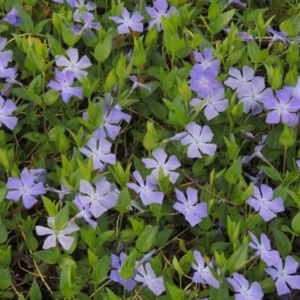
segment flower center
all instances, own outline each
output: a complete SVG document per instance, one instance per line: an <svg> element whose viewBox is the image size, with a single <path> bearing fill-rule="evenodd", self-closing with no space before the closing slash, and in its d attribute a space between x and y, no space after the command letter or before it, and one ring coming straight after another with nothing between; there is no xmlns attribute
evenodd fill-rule
<svg viewBox="0 0 300 300"><path fill-rule="evenodd" d="M279 108L280 111L283 112L286 110L286 109L284 105L280 105Z"/></svg>

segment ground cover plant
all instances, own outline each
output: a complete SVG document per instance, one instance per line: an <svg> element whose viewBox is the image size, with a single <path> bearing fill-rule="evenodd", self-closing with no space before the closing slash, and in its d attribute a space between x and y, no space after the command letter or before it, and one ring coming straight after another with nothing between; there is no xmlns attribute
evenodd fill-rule
<svg viewBox="0 0 300 300"><path fill-rule="evenodd" d="M0 33L0 91L0 294L3 299L163 299L202 299L219 300L298 299L300 287L299 263L300 205L300 154L298 138L300 103L300 81L298 75L300 19L298 1L224 0L87 1L83 0L0 0L1 14Z"/></svg>

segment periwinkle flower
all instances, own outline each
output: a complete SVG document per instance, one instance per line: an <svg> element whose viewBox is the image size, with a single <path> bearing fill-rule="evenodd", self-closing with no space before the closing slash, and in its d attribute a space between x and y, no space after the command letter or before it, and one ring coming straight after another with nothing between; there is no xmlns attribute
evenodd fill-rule
<svg viewBox="0 0 300 300"><path fill-rule="evenodd" d="M251 115L256 115L262 112L262 108L260 104L258 103L263 103L265 100L266 102L269 97L273 96L273 93L271 88L269 88L265 89L265 85L264 78L262 77L257 76L257 77L252 78L251 82L244 83L237 86L237 91L239 102L240 103L242 102L244 105L243 111L247 114L251 110Z"/></svg>
<svg viewBox="0 0 300 300"><path fill-rule="evenodd" d="M135 191L140 197L144 205L148 205L154 203L162 204L164 196L165 195L161 192L157 191L158 187L156 182L154 178L151 176L147 176L146 181L146 185L144 182L139 172L134 170L133 175L134 177L139 184L140 185L138 185L134 183L127 183L127 186Z"/></svg>
<svg viewBox="0 0 300 300"><path fill-rule="evenodd" d="M217 88L213 89L209 95L206 98L202 99L194 98L190 101L190 105L195 107L199 105L200 105L203 110L204 110L204 114L208 121L214 118L220 114L218 113L225 111L229 105L228 100L229 99L224 99L225 95L224 87L221 85Z"/></svg>
<svg viewBox="0 0 300 300"><path fill-rule="evenodd" d="M6 16L3 20L4 21L9 23L16 27L20 26L18 25L24 20L17 15L19 14L18 10L14 7Z"/></svg>
<svg viewBox="0 0 300 300"><path fill-rule="evenodd" d="M265 161L267 161L266 159L261 152L263 148L266 144L267 135L263 135L261 141L259 141L258 145L255 147L254 152L252 155L248 156L243 156L242 159L242 163L248 163L252 158L257 157Z"/></svg>
<svg viewBox="0 0 300 300"><path fill-rule="evenodd" d="M51 80L48 84L47 86L57 91L61 92L61 96L63 101L66 103L68 103L71 97L74 96L82 100L83 96L83 91L82 87L72 87L72 85L74 81L74 73L70 71L62 72L61 72L57 69L55 69L55 80Z"/></svg>
<svg viewBox="0 0 300 300"><path fill-rule="evenodd" d="M34 179L35 183L40 183L38 182L44 183L46 178L47 174L46 170L42 168L37 168L39 169L31 169L28 171L34 175Z"/></svg>
<svg viewBox="0 0 300 300"><path fill-rule="evenodd" d="M173 207L176 210L184 215L186 220L193 227L201 222L203 218L208 216L207 204L205 202L199 203L198 202L198 191L195 189L188 187L187 190L187 199L186 197L183 192L182 192L176 188L175 189L176 197L179 202L176 202Z"/></svg>
<svg viewBox="0 0 300 300"><path fill-rule="evenodd" d="M110 153L111 147L112 144L105 139L100 137L99 141L92 137L87 143L86 146L88 147L83 147L79 148L79 151L86 155L88 158L92 157L93 159L93 164L94 170L98 170L103 168L106 162L113 165L116 164L116 157L114 154Z"/></svg>
<svg viewBox="0 0 300 300"><path fill-rule="evenodd" d="M288 32L280 32L275 30L270 26L268 26L267 31L273 35L271 42L272 45L275 41L280 41L285 44L289 43L288 42L288 39L286 38L288 34L286 33Z"/></svg>
<svg viewBox="0 0 300 300"><path fill-rule="evenodd" d="M276 213L281 212L285 210L283 202L283 199L280 197L273 199L273 189L270 187L264 184L262 184L259 189L257 186L254 186L254 192L253 197L251 197L247 200L247 204L253 207L255 211L259 212L259 213L263 219L267 222L276 217Z"/></svg>
<svg viewBox="0 0 300 300"><path fill-rule="evenodd" d="M3 124L11 130L13 130L15 127L18 121L18 118L13 116L12 115L12 114L17 108L13 101L9 99L5 100L0 96L0 128L2 125Z"/></svg>
<svg viewBox="0 0 300 300"><path fill-rule="evenodd" d="M299 290L300 288L300 275L291 275L296 273L297 271L298 263L295 259L290 256L287 256L285 260L285 265L283 268L283 263L281 259L278 259L274 265L274 267L270 267L265 269L265 272L271 276L273 280L276 280L275 285L277 290L277 294L280 296L281 295L290 293L291 291L288 285L293 289L295 289Z"/></svg>
<svg viewBox="0 0 300 300"><path fill-rule="evenodd" d="M213 137L213 134L209 127L206 125L202 127L194 122L192 122L186 126L187 130L189 134L184 137L180 140L181 144L186 145L188 145L188 151L187 156L190 158L201 158L202 156L201 152L202 153L206 154L213 157L216 151L217 147L215 144L210 143Z"/></svg>
<svg viewBox="0 0 300 300"><path fill-rule="evenodd" d="M253 79L254 75L254 70L248 66L243 66L242 71L242 73L239 69L232 67L229 68L228 73L231 77L228 77L224 82L224 84L228 86L232 89L235 90L239 84L249 82Z"/></svg>
<svg viewBox="0 0 300 300"><path fill-rule="evenodd" d="M264 295L261 288L260 284L257 282L253 282L250 287L250 285L247 279L242 275L237 273L233 273L233 278L227 278L228 283L232 286L234 290L237 294L235 294L235 299L238 300L262 300Z"/></svg>
<svg viewBox="0 0 300 300"><path fill-rule="evenodd" d="M118 24L120 24L117 29L119 34L131 33L130 32L130 28L134 31L141 32L143 32L143 23L140 22L145 18L138 12L134 12L132 16L133 17L130 17L130 13L128 11L125 7L123 7L122 14L122 18L115 16L110 17L108 18Z"/></svg>
<svg viewBox="0 0 300 300"><path fill-rule="evenodd" d="M69 61L66 57L62 56L56 56L56 65L60 67L66 67L63 69L63 73L70 71L74 74L74 77L78 79L80 81L82 81L82 78L87 76L87 72L82 70L91 66L92 65L88 57L85 54L79 61L78 49L74 48L70 48L67 50L67 54L69 58Z"/></svg>
<svg viewBox="0 0 300 300"><path fill-rule="evenodd" d="M80 212L76 214L75 218L82 218L88 223L95 229L98 223L91 219L90 214L91 214L89 204L89 202L84 202L81 197L77 195L73 201L73 202L77 207L79 211Z"/></svg>
<svg viewBox="0 0 300 300"><path fill-rule="evenodd" d="M267 266L271 266L275 264L279 259L280 261L280 255L278 251L276 250L272 250L270 241L264 233L262 233L260 238L261 242L260 244L256 236L250 232L249 233L249 234L252 240L249 244L250 247L256 250L255 256L260 256L260 259L264 261L267 265Z"/></svg>
<svg viewBox="0 0 300 300"><path fill-rule="evenodd" d="M77 16L76 19L84 25L78 25L78 24L74 26L74 36L77 36L81 34L81 33L85 33L83 34L88 37L93 37L94 35L90 30L92 29L99 30L100 26L100 23L96 22L92 22L94 21L94 15L91 13L84 11Z"/></svg>
<svg viewBox="0 0 300 300"><path fill-rule="evenodd" d="M190 88L197 93L199 97L203 97L204 98L208 96L215 87L216 89L219 85L215 78L217 74L216 72L209 69L202 70L202 68L195 65L191 71L190 70L190 75L191 79L189 80Z"/></svg>
<svg viewBox="0 0 300 300"><path fill-rule="evenodd" d="M6 199L16 201L18 201L21 196L22 198L24 207L28 209L32 207L37 201L36 197L46 193L43 183L39 182L40 183L35 183L35 177L33 173L29 172L27 168L24 168L20 175L21 179L10 177L8 179L6 186L9 190L6 196Z"/></svg>
<svg viewBox="0 0 300 300"><path fill-rule="evenodd" d="M120 272L127 258L127 255L123 252L122 251L119 255L119 257L113 254L111 254L112 263L112 267L116 269L112 269L110 273L110 279L115 282L119 283L123 286L124 286L127 291L130 292L135 287L136 283L132 278L126 280L124 279L120 276Z"/></svg>
<svg viewBox="0 0 300 300"><path fill-rule="evenodd" d="M45 240L43 245L43 249L48 249L56 246L56 239L60 243L63 248L67 251L70 249L74 241L74 238L67 235L69 234L79 230L79 227L73 222L69 222L65 228L63 229L57 230L55 227L55 218L53 217L49 217L48 220L48 225L52 228L48 228L43 226L36 226L36 233L39 235L49 235Z"/></svg>
<svg viewBox="0 0 300 300"><path fill-rule="evenodd" d="M95 10L97 6L96 5L94 2L90 1L89 0L86 4L85 1L86 0L79 0L71 1L69 0L68 2L70 5L71 6L77 8L73 16L74 21L80 23L81 21L80 16L81 18L81 12L82 14L85 10L87 11L91 11ZM71 2L73 5L70 4Z"/></svg>
<svg viewBox="0 0 300 300"><path fill-rule="evenodd" d="M238 36L242 37L242 41L249 41L254 40L254 37L250 34L247 32L237 32L237 36Z"/></svg>
<svg viewBox="0 0 300 300"><path fill-rule="evenodd" d="M168 2L165 0L156 0L152 3L154 7L146 7L147 12L151 18L148 29L150 30L152 27L156 25L158 31L161 31L161 26L162 16L169 18L173 12L174 11L178 12L175 7L170 7L168 10Z"/></svg>
<svg viewBox="0 0 300 300"><path fill-rule="evenodd" d="M7 40L8 39L0 37L0 60L2 61L11 62L12 60L12 50L1 51L5 48Z"/></svg>
<svg viewBox="0 0 300 300"><path fill-rule="evenodd" d="M146 89L150 92L151 91L151 87L149 85L138 82L138 80L136 76L132 75L130 76L129 77L129 78L133 83L130 93L135 89L138 87L141 87Z"/></svg>
<svg viewBox="0 0 300 300"><path fill-rule="evenodd" d="M233 3L237 4L243 7L247 7L245 6L247 5L239 0L228 0L226 6Z"/></svg>
<svg viewBox="0 0 300 300"><path fill-rule="evenodd" d="M146 286L157 296L161 295L165 290L165 287L163 277L161 276L157 278L154 272L150 263L146 263L145 268L144 265L139 266L136 270L136 274L134 278L134 280L143 284L143 286Z"/></svg>
<svg viewBox="0 0 300 300"><path fill-rule="evenodd" d="M152 151L152 154L155 159L147 158L142 158L142 160L147 168L149 169L153 169L151 173L152 176L157 180L158 180L159 170L162 169L164 177L170 175L170 182L174 184L177 180L179 176L179 174L173 171L179 167L181 165L179 161L176 156L173 155L169 157L168 162L167 160L167 156L166 152L162 149L156 149Z"/></svg>
<svg viewBox="0 0 300 300"><path fill-rule="evenodd" d="M101 216L105 212L109 209L113 208L117 203L118 194L114 191L111 190L111 184L107 181L105 177L102 177L94 183L96 189L87 181L83 179L80 180L80 189L81 195L78 195L82 204L88 203L90 206L89 210L94 217L97 218Z"/></svg>
<svg viewBox="0 0 300 300"><path fill-rule="evenodd" d="M204 48L203 53L203 55L201 52L193 51L194 57L197 63L197 65L196 66L203 70L209 69L209 70L217 72L219 71L219 67L220 63L218 59L214 59L213 52L212 54L212 49L207 47L208 48Z"/></svg>
<svg viewBox="0 0 300 300"><path fill-rule="evenodd" d="M210 262L205 268L205 262L200 252L194 249L193 254L197 264L192 263L191 267L195 270L192 281L195 283L207 284L212 286L217 289L219 288L219 282L212 274L210 267L212 268L212 264Z"/></svg>
<svg viewBox="0 0 300 300"><path fill-rule="evenodd" d="M272 111L267 113L266 123L273 124L278 124L281 120L281 122L290 126L294 126L298 124L299 118L297 112L300 108L300 101L296 98L291 96L289 89L285 88L276 91L276 97L268 97L263 103L265 108Z"/></svg>

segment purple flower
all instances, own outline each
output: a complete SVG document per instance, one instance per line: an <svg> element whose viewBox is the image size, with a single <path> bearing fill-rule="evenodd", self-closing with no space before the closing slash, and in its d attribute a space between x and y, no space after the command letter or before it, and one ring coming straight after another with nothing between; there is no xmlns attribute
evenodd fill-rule
<svg viewBox="0 0 300 300"><path fill-rule="evenodd" d="M15 104L14 104L12 100L8 99L5 101L0 95L0 128L2 125L3 124L11 130L13 130L15 127L19 118L12 116L13 110L14 112L17 108Z"/></svg>
<svg viewBox="0 0 300 300"><path fill-rule="evenodd" d="M112 267L118 269L116 270L111 270L110 275L110 279L115 282L119 283L123 286L124 286L127 291L130 292L135 287L136 283L132 278L126 280L124 279L120 276L120 272L127 258L127 255L123 252L120 253L120 258L117 256L113 254L111 254L112 262Z"/></svg>
<svg viewBox="0 0 300 300"><path fill-rule="evenodd" d="M239 5L243 7L246 7L246 4L241 2L240 0L228 0L227 4L226 5L226 6L232 3L238 4Z"/></svg>
<svg viewBox="0 0 300 300"><path fill-rule="evenodd" d="M165 290L165 286L164 284L163 277L162 276L157 278L150 264L151 263L146 263L145 268L144 265L137 267L136 271L137 273L134 278L135 281L140 282L145 286L146 286L157 296L161 295Z"/></svg>
<svg viewBox="0 0 300 300"><path fill-rule="evenodd" d="M297 83L295 87L287 86L285 86L285 90L286 89L289 91L293 98L299 99L297 100L300 101L300 77L298 77L298 79Z"/></svg>
<svg viewBox="0 0 300 300"><path fill-rule="evenodd" d="M83 91L82 87L71 87L74 81L74 73L70 71L62 72L61 72L57 69L55 69L55 80L51 80L47 86L55 90L60 91L61 91L61 95L62 99L65 103L68 103L71 97L75 96L82 100L83 94L82 96Z"/></svg>
<svg viewBox="0 0 300 300"><path fill-rule="evenodd" d="M287 40L286 37L288 34L286 32L282 32L276 31L270 26L268 26L267 31L273 35L272 39L270 44L272 45L275 41L281 41L285 44L289 43L288 42L288 38Z"/></svg>
<svg viewBox="0 0 300 300"><path fill-rule="evenodd" d="M300 288L300 275L292 275L292 274L297 272L298 262L290 256L287 256L285 260L285 265L283 269L283 264L281 259L278 259L274 267L267 268L266 267L265 272L271 276L273 280L276 280L275 285L277 290L277 294L280 295L287 294L291 292L288 286L289 285L292 289L296 289L299 290Z"/></svg>
<svg viewBox="0 0 300 300"><path fill-rule="evenodd" d="M78 1L73 1L72 2L75 2L71 4L74 4L72 5L69 3L71 3L71 1L70 1L67 2L70 4L71 5L70 6L75 7L77 8L73 16L74 21L80 23L81 21L81 19L80 19L83 12L87 11L91 11L95 10L96 6L95 2L89 1L85 4L85 0L76 0Z"/></svg>
<svg viewBox="0 0 300 300"><path fill-rule="evenodd" d="M152 151L152 155L153 155L155 159L147 158L142 158L142 160L147 168L150 169L154 169L151 173L152 176L157 180L158 180L159 170L162 169L163 171L164 176L168 176L170 173L170 182L174 184L178 178L179 174L175 172L171 172L176 169L181 165L178 159L174 155L170 156L169 160L167 162L167 156L166 152L162 149L156 149Z"/></svg>
<svg viewBox="0 0 300 300"><path fill-rule="evenodd" d="M253 282L249 288L249 283L246 278L242 275L237 273L233 273L233 278L227 278L228 283L231 285L236 293L235 298L237 300L251 300L255 299L256 300L260 300L262 299L264 294L263 293L260 284L257 282Z"/></svg>
<svg viewBox="0 0 300 300"><path fill-rule="evenodd" d="M259 103L260 102L265 102L263 101L269 98L267 97L273 96L273 93L271 88L269 88L265 89L265 85L264 78L262 77L254 77L251 82L244 83L237 86L237 92L239 100L239 103L243 102L244 106L244 113L248 114L251 108L251 113L252 115L256 115L262 112L262 108Z"/></svg>
<svg viewBox="0 0 300 300"><path fill-rule="evenodd" d="M130 28L134 31L141 32L143 32L143 23L140 22L145 18L138 12L134 12L131 18L130 19L130 14L127 9L123 6L122 15L123 19L119 17L115 16L109 17L109 19L113 20L115 23L120 24L117 29L119 34L131 33L130 32Z"/></svg>
<svg viewBox="0 0 300 300"><path fill-rule="evenodd" d="M77 218L84 218L84 220L88 223L95 229L97 225L97 222L96 222L90 218L90 210L89 203L87 202L83 202L81 197L77 195L73 201L73 202L77 207L79 209L79 213L74 217Z"/></svg>
<svg viewBox="0 0 300 300"><path fill-rule="evenodd" d="M267 161L261 152L261 151L266 144L267 135L263 135L262 138L262 139L255 148L253 154L249 156L244 156L242 159L242 163L248 163L252 158L257 157L267 162Z"/></svg>
<svg viewBox="0 0 300 300"><path fill-rule="evenodd" d="M281 212L285 210L283 202L283 199L280 197L273 199L273 189L264 184L262 184L259 188L255 186L254 187L254 195L253 193L254 198L250 197L247 201L248 205L252 206L253 207L255 211L259 211L259 213L263 219L267 222L276 217L276 213Z"/></svg>
<svg viewBox="0 0 300 300"><path fill-rule="evenodd" d="M93 164L94 170L98 170L103 168L105 163L114 164L112 165L116 164L116 158L115 154L110 153L111 147L112 144L105 139L100 137L99 141L92 137L86 144L87 148L82 147L78 149L80 150L79 151L86 155L88 158L92 157L93 159Z"/></svg>
<svg viewBox="0 0 300 300"><path fill-rule="evenodd" d="M212 90L210 94L205 98L203 100L197 99L199 98L194 98L190 101L190 105L195 107L199 105L200 107L204 109L204 114L208 121L214 118L220 114L218 113L225 111L227 108L229 104L227 99L224 99L225 95L224 87L220 84L219 87Z"/></svg>
<svg viewBox="0 0 300 300"><path fill-rule="evenodd" d="M199 63L196 66L203 70L209 69L209 70L217 72L219 71L219 67L220 63L218 59L213 60L214 56L213 57L212 49L207 47L203 51L204 55L202 55L202 53L195 51L193 51L194 56L195 60Z"/></svg>
<svg viewBox="0 0 300 300"><path fill-rule="evenodd" d="M145 84L143 84L139 82L138 81L136 76L132 75L133 76L129 76L129 78L132 82L133 80L133 85L130 92L131 95L132 91L138 87L141 87L146 89L150 92L151 91L151 87L149 85Z"/></svg>
<svg viewBox="0 0 300 300"><path fill-rule="evenodd" d="M194 249L193 254L194 258L196 261L197 265L193 263L192 263L191 267L195 270L192 281L193 280L194 283L208 284L212 286L217 289L219 288L219 281L213 276L211 272L210 267L212 268L212 263L208 264L205 268L205 262L200 252Z"/></svg>
<svg viewBox="0 0 300 300"><path fill-rule="evenodd" d="M254 37L250 34L247 32L237 32L237 36L241 36L242 37L242 41L249 41L254 40Z"/></svg>
<svg viewBox="0 0 300 300"><path fill-rule="evenodd" d="M10 77L11 76L9 76L5 78L5 83L1 91L1 95L4 96L8 97L10 93L10 90L14 84L22 85L22 83L16 80L17 74L18 76L17 70L18 72L18 64L16 64L13 69L14 69L14 75ZM1 59L1 54L3 53L0 53L0 61Z"/></svg>
<svg viewBox="0 0 300 300"><path fill-rule="evenodd" d="M74 36L77 36L83 33L84 33L85 36L89 37L93 37L94 35L90 30L92 29L99 30L100 26L100 23L96 22L93 22L94 18L94 15L88 12L84 11L75 16L75 14L74 13L74 18L85 25L78 25L78 24L74 26Z"/></svg>
<svg viewBox="0 0 300 300"><path fill-rule="evenodd" d="M8 62L9 62L7 52L5 51L0 53L0 78L10 78L14 77L16 72L14 68L7 68Z"/></svg>
<svg viewBox="0 0 300 300"><path fill-rule="evenodd" d="M46 178L47 174L46 170L42 168L37 168L39 169L30 169L29 172L34 175L34 182L37 183L41 182L44 183Z"/></svg>
<svg viewBox="0 0 300 300"><path fill-rule="evenodd" d="M213 156L214 156L217 147L215 144L207 143L212 140L213 136L213 134L209 127L206 125L202 127L194 122L191 123L186 126L189 135L186 136L182 138L180 142L184 145L189 145L188 147L188 151L187 156L190 158L201 158L202 156L201 152L208 155Z"/></svg>
<svg viewBox="0 0 300 300"><path fill-rule="evenodd" d="M178 13L178 12L175 7L170 7L168 10L168 4L166 0L155 0L153 3L154 7L146 7L146 10L152 19L149 23L148 29L150 30L156 24L158 32L159 31L161 31L161 26L162 16L167 17L165 18L170 18L171 15L174 10Z"/></svg>
<svg viewBox="0 0 300 300"><path fill-rule="evenodd" d="M297 125L298 121L298 117L297 112L300 108L300 102L298 98L294 98L290 93L289 89L284 88L276 91L276 99L274 96L266 99L263 104L265 108L272 111L267 113L266 123L273 124L278 124L280 121L285 124L289 126L293 126Z"/></svg>
<svg viewBox="0 0 300 300"><path fill-rule="evenodd" d="M12 24L12 25L17 27L22 22L22 18L19 17L18 14L19 13L17 9L14 7L6 16L3 20L4 21L9 23Z"/></svg>
<svg viewBox="0 0 300 300"><path fill-rule="evenodd" d="M0 52L0 61L4 61L3 60L7 62L11 62L12 60L12 50L5 50L7 51ZM8 39L4 38L0 37L0 51L1 51L5 48L7 40Z"/></svg>
<svg viewBox="0 0 300 300"><path fill-rule="evenodd" d="M6 185L8 189L10 189L6 196L6 199L16 201L18 201L21 196L22 198L24 207L28 209L32 207L37 201L36 197L47 192L41 182L35 184L34 180L35 180L34 174L29 172L25 167L21 173L21 179L9 177Z"/></svg>
<svg viewBox="0 0 300 300"><path fill-rule="evenodd" d="M111 184L107 181L105 177L102 177L94 183L96 190L94 190L93 186L87 181L83 179L80 180L80 189L81 195L77 196L80 198L81 203L85 204L86 203L90 204L90 212L96 219L109 209L113 208L117 203L118 194L114 191L111 190Z"/></svg>
<svg viewBox="0 0 300 300"><path fill-rule="evenodd" d="M228 71L228 74L233 77L228 77L224 82L224 84L228 86L232 89L235 90L241 83L245 83L250 81L253 79L254 75L254 70L251 68L247 66L243 66L242 71L242 72L239 70L233 67L230 67Z"/></svg>
<svg viewBox="0 0 300 300"><path fill-rule="evenodd" d="M66 67L63 69L63 73L70 71L74 74L74 77L78 79L80 81L82 81L82 77L86 77L88 74L87 72L82 70L87 68L91 66L92 65L88 57L85 55L78 61L79 58L78 53L78 49L74 48L70 48L67 50L67 54L69 58L69 61L66 57L62 56L56 56L56 65L60 67Z"/></svg>
<svg viewBox="0 0 300 300"><path fill-rule="evenodd" d="M268 265L266 266L271 266L275 264L279 259L280 261L280 255L278 251L276 250L271 250L271 245L270 241L264 233L262 233L260 238L261 240L261 245L255 235L250 232L249 231L249 235L250 235L253 242L250 242L249 245L252 248L256 250L255 256L260 256L260 258Z"/></svg>
<svg viewBox="0 0 300 300"><path fill-rule="evenodd" d="M207 204L205 202L201 203L198 203L198 191L195 189L188 187L187 190L187 199L183 192L182 192L176 188L175 189L176 197L179 202L176 202L173 207L176 210L184 215L186 220L187 220L192 227L193 227L201 222L203 218L208 216Z"/></svg>
<svg viewBox="0 0 300 300"><path fill-rule="evenodd" d="M109 106L106 101L105 103L104 101L103 110L102 123L99 128L95 130L94 137L95 138L97 139L104 138L107 136L113 140L115 140L121 129L121 127L117 125L121 120L125 120L128 124L130 122L131 116L124 113L119 108L115 107L109 107ZM83 112L83 118L87 120L88 120L88 115L86 111L84 114Z"/></svg>
<svg viewBox="0 0 300 300"><path fill-rule="evenodd" d="M43 245L43 249L48 249L56 246L56 240L58 240L62 247L67 251L70 249L74 241L73 237L66 236L69 234L79 230L79 227L73 222L69 222L65 228L63 229L56 229L55 226L55 221L54 217L49 217L48 220L48 224L52 229L46 227L40 226L36 226L36 233L39 235L49 235L45 240Z"/></svg>
<svg viewBox="0 0 300 300"><path fill-rule="evenodd" d="M214 88L218 88L219 84L215 79L216 75L217 75L215 71L212 71L209 69L202 70L202 68L195 65L191 71L190 72L190 78L191 76L190 82L189 80L191 90L195 91L198 95L199 97L203 97L204 98L208 96Z"/></svg>
<svg viewBox="0 0 300 300"><path fill-rule="evenodd" d="M161 192L157 191L158 187L156 182L154 178L151 176L147 176L146 180L146 184L144 184L144 182L139 172L134 170L133 175L134 177L139 184L139 187L137 184L133 183L127 183L127 186L135 191L140 197L144 205L148 205L154 203L162 204L163 199L165 195Z"/></svg>

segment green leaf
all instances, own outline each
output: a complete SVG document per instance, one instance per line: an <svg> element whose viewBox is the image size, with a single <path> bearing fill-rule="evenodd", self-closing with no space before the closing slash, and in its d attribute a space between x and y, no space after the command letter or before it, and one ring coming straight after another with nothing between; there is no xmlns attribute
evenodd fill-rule
<svg viewBox="0 0 300 300"><path fill-rule="evenodd" d="M144 253L150 251L155 242L157 233L159 228L159 226L154 226L145 231L140 235L136 241L136 247L140 252Z"/></svg>
<svg viewBox="0 0 300 300"><path fill-rule="evenodd" d="M259 169L264 173L270 178L277 181L282 181L280 174L277 170L268 166L266 166L260 165L262 166L258 166L258 170Z"/></svg>
<svg viewBox="0 0 300 300"><path fill-rule="evenodd" d="M186 298L183 290L178 288L178 287L173 284L175 283L170 283L166 280L165 279L165 283L167 295L169 295L171 300L185 300Z"/></svg>
<svg viewBox="0 0 300 300"><path fill-rule="evenodd" d="M291 242L287 236L282 232L281 231L274 228L273 229L273 236L275 240L276 248L280 253L281 255L285 257L286 256L292 251L292 246Z"/></svg>
<svg viewBox="0 0 300 300"><path fill-rule="evenodd" d="M8 268L0 268L0 290L4 290L8 288L10 285L12 281L11 280L11 275Z"/></svg>
<svg viewBox="0 0 300 300"><path fill-rule="evenodd" d="M92 275L92 279L94 283L94 284L99 285L103 279L107 277L108 272L111 268L111 257L106 255L99 260L97 264L93 270Z"/></svg>
<svg viewBox="0 0 300 300"><path fill-rule="evenodd" d="M117 204L114 208L121 213L129 212L128 211L131 205L131 197L129 193L127 186L126 188L122 189L122 190L119 195L117 202Z"/></svg>
<svg viewBox="0 0 300 300"><path fill-rule="evenodd" d="M76 274L76 265L74 261L70 258L67 258L64 262L62 266L62 270L60 276L60 292L61 292L63 296L70 298L74 296L77 293L76 288L75 280Z"/></svg>
<svg viewBox="0 0 300 300"><path fill-rule="evenodd" d="M300 232L300 212L298 212L293 218L291 224L291 226L294 232L299 234Z"/></svg>
<svg viewBox="0 0 300 300"><path fill-rule="evenodd" d="M247 262L248 258L248 244L244 244L236 251L234 253L230 258L226 264L223 268L227 267L225 268L228 269L231 274L243 268Z"/></svg>
<svg viewBox="0 0 300 300"><path fill-rule="evenodd" d="M109 56L111 52L112 46L112 37L111 35L107 35L101 44L100 42L95 48L94 56L99 63L104 62Z"/></svg>
<svg viewBox="0 0 300 300"><path fill-rule="evenodd" d="M48 250L43 250L32 253L31 255L36 262L38 258L47 264L55 264L57 261L57 255L55 251L56 250L50 249L46 249Z"/></svg>
<svg viewBox="0 0 300 300"><path fill-rule="evenodd" d="M4 223L0 223L0 245L6 242L7 238L8 238L8 234L7 229Z"/></svg>
<svg viewBox="0 0 300 300"><path fill-rule="evenodd" d="M226 27L226 26L231 20L235 12L235 9L233 9L221 14L217 17L215 21L211 22L211 26L210 26L214 34L218 33L219 32Z"/></svg>
<svg viewBox="0 0 300 300"><path fill-rule="evenodd" d="M42 295L39 287L35 279L34 279L32 283L31 287L28 294L30 299L31 300L40 300L42 299Z"/></svg>
<svg viewBox="0 0 300 300"><path fill-rule="evenodd" d="M55 220L55 229L59 230L59 231L65 228L67 225L69 221L69 210L68 205L65 205L60 212L56 215Z"/></svg>
<svg viewBox="0 0 300 300"><path fill-rule="evenodd" d="M285 124L284 129L279 139L279 143L285 147L288 148L294 145L295 141L295 135L292 135L291 130L293 130L288 127Z"/></svg>
<svg viewBox="0 0 300 300"><path fill-rule="evenodd" d="M106 288L106 291L108 295L108 300L119 300L122 299L118 297L108 288Z"/></svg>
<svg viewBox="0 0 300 300"><path fill-rule="evenodd" d="M220 14L221 12L221 10L216 0L213 0L210 5L209 7L208 14L208 18L211 22L215 21Z"/></svg>
<svg viewBox="0 0 300 300"><path fill-rule="evenodd" d="M251 61L251 62L256 63L264 62L268 56L269 54L269 48L266 48L266 49L259 51L255 54L252 56Z"/></svg>

